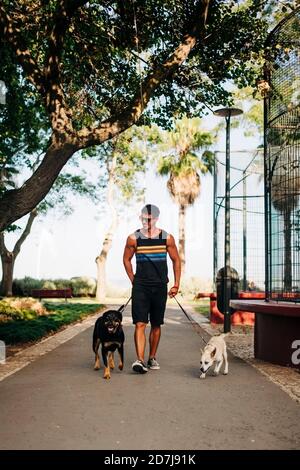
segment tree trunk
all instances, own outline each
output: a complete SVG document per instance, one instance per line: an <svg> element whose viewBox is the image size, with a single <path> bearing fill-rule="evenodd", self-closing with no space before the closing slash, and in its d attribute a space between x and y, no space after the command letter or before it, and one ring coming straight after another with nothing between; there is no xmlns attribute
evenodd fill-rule
<svg viewBox="0 0 300 470"><path fill-rule="evenodd" d="M117 157L115 153L110 166L108 161L107 166L109 175L107 196L107 200L110 211L111 219L111 223L109 229L106 234L103 243L101 251L99 255L96 259L97 269L97 278L96 299L99 301L103 301L106 296L106 289L107 285L106 278L106 263L108 254L111 248L112 244L113 237L117 228L118 222L118 215L114 203L115 175L115 171L117 163Z"/></svg>
<svg viewBox="0 0 300 470"><path fill-rule="evenodd" d="M185 273L185 224L186 206L184 205L180 205L179 208L179 254L181 261L181 271L183 277Z"/></svg>
<svg viewBox="0 0 300 470"><path fill-rule="evenodd" d="M13 273L14 267L15 258L13 252L11 252L7 250L6 253L1 255L2 267L2 271L1 292L1 296L3 296L7 297L12 296Z"/></svg>
<svg viewBox="0 0 300 470"><path fill-rule="evenodd" d="M98 301L102 300L101 301L105 300L106 294L107 283L106 282L106 266L107 252L106 254L102 248L100 255L96 258L97 270L97 283L96 294L96 298Z"/></svg>
<svg viewBox="0 0 300 470"><path fill-rule="evenodd" d="M292 292L292 268L291 247L291 236L292 232L291 227L291 213L289 209L284 212L284 288L285 292Z"/></svg>
<svg viewBox="0 0 300 470"><path fill-rule="evenodd" d="M13 251L9 251L6 247L4 237L4 233L0 231L0 251L2 266L2 279L1 283L0 290L2 296L12 296L13 273L15 261L21 249L22 245L30 233L32 226L34 220L37 215L37 210L30 211L31 212L24 230L15 245Z"/></svg>

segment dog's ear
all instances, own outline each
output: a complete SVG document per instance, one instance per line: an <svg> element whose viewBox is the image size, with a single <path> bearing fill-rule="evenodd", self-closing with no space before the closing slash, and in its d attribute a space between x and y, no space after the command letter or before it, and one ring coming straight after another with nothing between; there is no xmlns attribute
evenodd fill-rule
<svg viewBox="0 0 300 470"><path fill-rule="evenodd" d="M203 353L203 349L201 347L200 349L200 353L202 356Z"/></svg>
<svg viewBox="0 0 300 470"><path fill-rule="evenodd" d="M215 355L216 353L216 346L213 351L212 350L211 354L212 359Z"/></svg>
<svg viewBox="0 0 300 470"><path fill-rule="evenodd" d="M123 316L121 312L117 312L118 314L118 318L120 321L121 323L122 321Z"/></svg>

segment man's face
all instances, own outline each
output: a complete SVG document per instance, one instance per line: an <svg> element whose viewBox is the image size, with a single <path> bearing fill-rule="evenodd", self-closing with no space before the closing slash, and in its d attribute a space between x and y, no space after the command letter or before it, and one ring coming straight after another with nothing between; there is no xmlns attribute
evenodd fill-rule
<svg viewBox="0 0 300 470"><path fill-rule="evenodd" d="M156 221L157 223L158 218L155 218L151 215L146 213L142 213L140 217L143 227L146 230L150 230L150 229L155 227Z"/></svg>

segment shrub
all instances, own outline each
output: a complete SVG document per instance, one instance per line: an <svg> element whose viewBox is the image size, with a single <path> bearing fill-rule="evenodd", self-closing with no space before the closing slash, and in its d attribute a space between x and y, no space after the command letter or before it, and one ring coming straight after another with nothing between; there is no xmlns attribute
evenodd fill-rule
<svg viewBox="0 0 300 470"><path fill-rule="evenodd" d="M96 281L94 278L88 277L73 277L70 282L72 289L74 298L75 297L81 297L95 296L96 288Z"/></svg>
<svg viewBox="0 0 300 470"><path fill-rule="evenodd" d="M94 297L96 290L96 280L90 277L86 277L74 277L69 280L67 279L42 279L40 280L29 277L14 280L13 285L13 295L18 296L30 296L33 289L57 289L72 288L73 296L78 297L82 296L85 297Z"/></svg>
<svg viewBox="0 0 300 470"><path fill-rule="evenodd" d="M15 308L19 310L24 310L22 309L33 311L38 315L43 315L47 313L47 311L44 305L38 300L34 298L30 297L25 297L27 298L5 298L3 299L10 307Z"/></svg>
<svg viewBox="0 0 300 470"><path fill-rule="evenodd" d="M54 282L57 289L63 289L70 288L71 286L71 281L68 279L56 279L52 282Z"/></svg>
<svg viewBox="0 0 300 470"><path fill-rule="evenodd" d="M41 289L45 281L44 280L40 280L29 277L26 277L22 279L15 279L13 283L13 295L18 296L30 296L31 294L32 289Z"/></svg>
<svg viewBox="0 0 300 470"><path fill-rule="evenodd" d="M42 289L57 289L57 286L55 282L50 280L46 280L46 282L45 280L42 286Z"/></svg>
<svg viewBox="0 0 300 470"><path fill-rule="evenodd" d="M14 320L31 320L37 317L38 316L37 312L29 308L22 308L15 306L11 305L5 300L1 300L0 303L0 323L8 322Z"/></svg>

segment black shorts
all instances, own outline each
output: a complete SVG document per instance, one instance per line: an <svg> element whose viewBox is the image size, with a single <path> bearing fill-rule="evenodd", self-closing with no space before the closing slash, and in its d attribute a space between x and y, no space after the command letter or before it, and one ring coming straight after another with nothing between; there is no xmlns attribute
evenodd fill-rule
<svg viewBox="0 0 300 470"><path fill-rule="evenodd" d="M132 290L132 316L134 325L138 322L148 323L150 318L150 322L152 326L158 326L164 324L164 316L167 298L167 284L148 285L136 283L134 282Z"/></svg>

